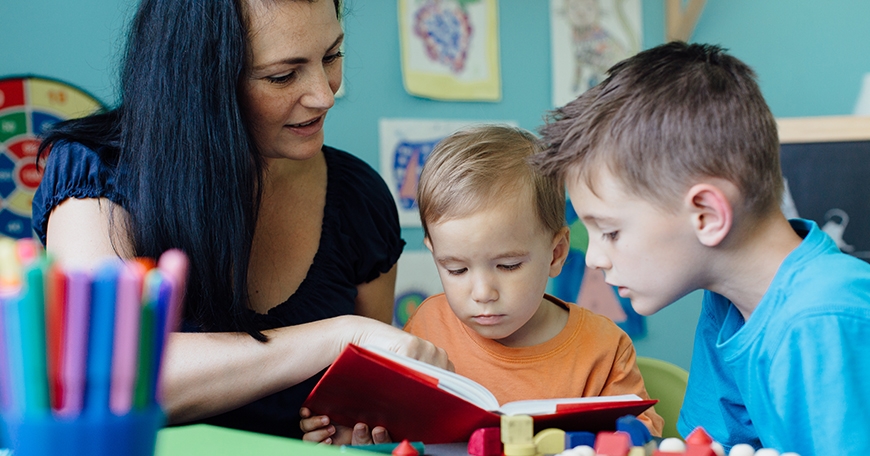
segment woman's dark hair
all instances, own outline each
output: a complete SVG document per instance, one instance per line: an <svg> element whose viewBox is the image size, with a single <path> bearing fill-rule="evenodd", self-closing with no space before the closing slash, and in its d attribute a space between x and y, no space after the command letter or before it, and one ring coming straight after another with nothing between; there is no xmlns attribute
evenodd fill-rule
<svg viewBox="0 0 870 456"><path fill-rule="evenodd" d="M43 139L40 156L58 141L77 141L97 151L106 163L117 163L122 175L115 179L129 217L126 228L137 256L156 258L170 248L179 248L191 258L184 317L206 330L244 331L261 341L266 339L254 322L247 295L247 275L262 186L263 160L253 143L240 109L239 83L245 72L247 27L241 0L142 0L131 26L121 77L121 106L105 113L57 124Z"/></svg>

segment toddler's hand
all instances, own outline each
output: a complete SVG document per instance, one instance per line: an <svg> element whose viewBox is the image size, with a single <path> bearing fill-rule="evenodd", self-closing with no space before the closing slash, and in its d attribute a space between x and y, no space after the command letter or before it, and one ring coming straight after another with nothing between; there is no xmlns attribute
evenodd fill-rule
<svg viewBox="0 0 870 456"><path fill-rule="evenodd" d="M337 430L334 425L330 425L329 417L322 415L312 416L311 411L304 407L300 409L300 427L304 434L302 440L304 441L328 444L333 444L333 437Z"/></svg>
<svg viewBox="0 0 870 456"><path fill-rule="evenodd" d="M324 415L312 416L311 411L304 407L300 409L300 427L304 433L302 440L316 443L342 445L361 445L387 443L392 442L385 428L381 426L377 426L369 432L369 427L363 423L358 423L352 428L339 425L331 425L328 417Z"/></svg>

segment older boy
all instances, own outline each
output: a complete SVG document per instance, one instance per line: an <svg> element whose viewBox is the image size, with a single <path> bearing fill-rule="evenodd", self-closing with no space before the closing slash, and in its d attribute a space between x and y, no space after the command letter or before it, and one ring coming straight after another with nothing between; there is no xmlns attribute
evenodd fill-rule
<svg viewBox="0 0 870 456"><path fill-rule="evenodd" d="M839 252L832 240L809 220L786 220L779 208L783 189L776 124L748 66L714 46L669 43L641 53L612 67L608 79L557 111L542 131L547 148L537 162L546 173L565 177L574 208L589 230L588 266L601 269L640 314L650 315L696 289L706 289L697 330L690 379L678 425L683 436L700 425L728 449L738 442L804 454L870 454L870 390L866 383L870 369L870 265Z"/></svg>
<svg viewBox="0 0 870 456"><path fill-rule="evenodd" d="M540 175L528 160L541 150L533 134L513 127L486 125L454 133L440 142L428 157L419 182L417 198L427 246L432 252L445 292L425 300L408 321L405 330L444 349L458 373L489 388L501 404L517 400L632 394L649 398L635 362L635 352L630 338L609 319L544 293L549 277L558 276L569 250L568 229L565 225L565 199L562 179ZM306 408L301 424L307 441L347 444L347 433L328 424L328 417L312 416ZM385 440L383 428L375 428L370 438L367 425L358 424L351 439L355 443L379 442ZM663 422L652 407L639 416L654 435L660 436Z"/></svg>

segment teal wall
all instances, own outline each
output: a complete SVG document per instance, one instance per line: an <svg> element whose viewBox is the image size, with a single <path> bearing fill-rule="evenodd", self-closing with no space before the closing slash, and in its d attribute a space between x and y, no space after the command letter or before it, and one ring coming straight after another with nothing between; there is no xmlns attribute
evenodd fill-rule
<svg viewBox="0 0 870 456"><path fill-rule="evenodd" d="M405 93L401 82L396 0L349 0L349 12L345 20L347 36L345 67L347 93L332 110L327 121L327 143L351 151L377 167L378 153L377 121L382 117L489 119L515 120L524 128L536 130L550 106L549 15L547 0L499 0L503 100L497 103L447 103L415 98ZM708 0L692 41L720 44L756 69L764 93L776 117L851 114L863 74L870 71L870 2L859 0ZM134 4L134 0L0 0L0 76L30 74L56 78L79 86L108 104L115 102L114 82L126 24ZM661 358L688 368L700 294L696 292L648 319L648 335L635 341L639 354ZM644 48L664 41L664 0L643 0ZM422 248L420 230L404 230L410 249Z"/></svg>

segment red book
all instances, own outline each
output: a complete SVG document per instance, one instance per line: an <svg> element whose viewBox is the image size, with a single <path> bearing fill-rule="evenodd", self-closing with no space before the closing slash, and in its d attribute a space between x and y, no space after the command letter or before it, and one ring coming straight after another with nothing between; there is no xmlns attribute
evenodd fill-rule
<svg viewBox="0 0 870 456"><path fill-rule="evenodd" d="M494 396L478 383L456 374L385 350L359 347L351 344L346 347L317 384L304 403L315 415L328 415L333 423L348 426L362 421L370 426L385 426L394 442L405 439L432 444L468 441L472 433L479 428L500 426L500 415L528 414L533 417L535 432L548 428L557 428L567 431L589 431L614 430L616 419L625 415L638 415L658 401L644 400L635 395L517 401L500 406Z"/></svg>

